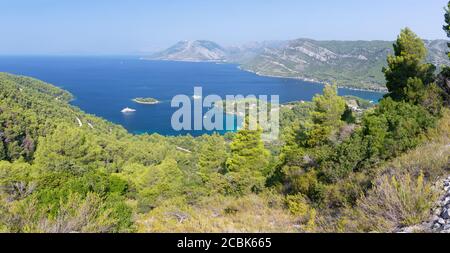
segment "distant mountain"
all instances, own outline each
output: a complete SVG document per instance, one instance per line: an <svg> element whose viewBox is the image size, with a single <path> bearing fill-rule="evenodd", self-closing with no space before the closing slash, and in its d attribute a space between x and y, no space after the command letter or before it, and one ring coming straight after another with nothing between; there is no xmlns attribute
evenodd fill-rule
<svg viewBox="0 0 450 253"><path fill-rule="evenodd" d="M434 64L439 67L439 66L446 65L450 64L449 62L448 53L449 50L448 45L448 41L444 40L425 40L426 47L428 48L428 61Z"/></svg>
<svg viewBox="0 0 450 253"><path fill-rule="evenodd" d="M219 45L213 42L209 41L201 40L196 41L183 41L179 42L173 46L163 51L150 56L144 59L159 60L188 61L192 61L196 62L201 61L225 61L227 54L226 50Z"/></svg>
<svg viewBox="0 0 450 253"><path fill-rule="evenodd" d="M165 51L155 54L147 59L159 60L196 61L225 61L239 64L243 70L253 72L259 75L293 78L321 82L336 82L340 86L362 89L378 90L382 91L386 90L384 76L381 70L386 64L387 55L393 53L393 41L319 41L308 39L298 39L289 41L256 42L232 47L225 48L213 42L207 41L180 42ZM448 49L446 40L424 41L429 50L428 61L438 66L445 64L450 64L447 54Z"/></svg>

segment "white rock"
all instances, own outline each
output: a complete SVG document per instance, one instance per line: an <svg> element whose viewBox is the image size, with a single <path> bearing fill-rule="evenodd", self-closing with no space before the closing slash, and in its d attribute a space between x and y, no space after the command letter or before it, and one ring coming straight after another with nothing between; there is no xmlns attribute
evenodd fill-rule
<svg viewBox="0 0 450 253"><path fill-rule="evenodd" d="M444 210L441 215L442 218L445 219L450 219L450 210L448 209L444 209Z"/></svg>
<svg viewBox="0 0 450 253"><path fill-rule="evenodd" d="M439 223L435 223L433 227L433 230L437 230L441 228L441 225Z"/></svg>
<svg viewBox="0 0 450 253"><path fill-rule="evenodd" d="M450 232L450 225L445 225L443 229L444 230L449 230Z"/></svg>
<svg viewBox="0 0 450 253"><path fill-rule="evenodd" d="M443 218L439 218L441 219L438 219L437 223L441 225L445 225L445 220Z"/></svg>

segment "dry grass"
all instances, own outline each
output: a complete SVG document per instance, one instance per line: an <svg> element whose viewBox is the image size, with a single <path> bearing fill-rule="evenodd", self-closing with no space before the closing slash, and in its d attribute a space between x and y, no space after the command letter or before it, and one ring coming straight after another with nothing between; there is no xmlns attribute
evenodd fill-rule
<svg viewBox="0 0 450 253"><path fill-rule="evenodd" d="M358 208L359 216L360 230L365 231L389 232L399 227L405 227L421 223L429 218L431 209L434 203L437 199L437 193L432 190L432 184L424 181L423 175L413 179L409 174L391 176L385 175L380 178L377 185L367 197L363 197L359 202Z"/></svg>
<svg viewBox="0 0 450 253"><path fill-rule="evenodd" d="M150 212L139 217L137 223L139 232L212 232L231 233L260 232L264 233L271 232L300 232L299 222L296 217L290 214L283 206L283 199L275 195L251 195L240 198L226 197L216 197L203 200L201 204L191 207L185 204L183 200L173 200L160 207L155 209Z"/></svg>

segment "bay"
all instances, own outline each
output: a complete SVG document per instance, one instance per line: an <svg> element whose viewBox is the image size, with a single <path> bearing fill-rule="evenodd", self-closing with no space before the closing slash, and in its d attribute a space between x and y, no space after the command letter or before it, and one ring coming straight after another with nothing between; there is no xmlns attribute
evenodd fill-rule
<svg viewBox="0 0 450 253"><path fill-rule="evenodd" d="M170 101L176 95L183 94L191 97L196 86L202 87L204 96L215 94L223 98L227 95L279 95L281 103L303 100L310 101L314 95L322 92L323 85L299 80L259 76L255 74L240 70L237 65L231 64L155 61L147 61L134 57L123 56L93 57L17 56L1 56L0 61L0 72L6 72L34 77L62 88L72 93L76 97L72 104L91 114L98 116L125 127L129 132L137 134L148 133L158 133L164 135L171 135L190 134L196 136L211 132L203 131L185 131L179 132L172 129L171 124L172 114L178 109L171 107ZM338 94L356 96L373 101L377 101L384 95L376 92L354 90L341 88ZM150 97L158 99L162 103L154 105L144 105L135 103L131 100L138 97ZM136 112L129 114L124 114L120 111L126 107L134 108Z"/></svg>

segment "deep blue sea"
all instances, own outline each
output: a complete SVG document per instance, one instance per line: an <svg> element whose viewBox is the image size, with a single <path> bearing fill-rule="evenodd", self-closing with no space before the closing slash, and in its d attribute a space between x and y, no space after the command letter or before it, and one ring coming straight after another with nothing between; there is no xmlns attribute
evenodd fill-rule
<svg viewBox="0 0 450 253"><path fill-rule="evenodd" d="M187 134L198 135L206 133L205 131L179 132L172 130L171 123L171 115L179 108L171 108L170 102L173 96L180 94L192 96L196 85L203 87L203 95L216 94L224 98L228 95L279 95L281 103L301 100L310 101L315 94L322 92L323 85L297 80L280 78L264 77L240 70L237 65L228 64L175 62L157 61L147 61L132 57L74 57L2 56L0 60L0 72L6 72L34 77L55 85L71 92L76 97L72 104L79 107L87 113L93 114L123 126L131 133L157 133L165 135L172 135ZM384 95L379 93L346 89L339 89L339 95L352 95L377 102ZM142 105L134 103L132 99L138 97L153 97L163 102L157 105ZM136 109L136 113L124 114L120 111L126 107Z"/></svg>

